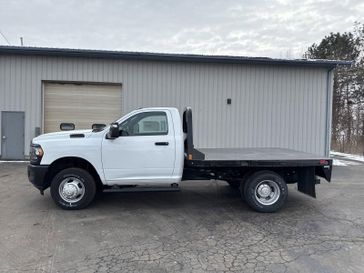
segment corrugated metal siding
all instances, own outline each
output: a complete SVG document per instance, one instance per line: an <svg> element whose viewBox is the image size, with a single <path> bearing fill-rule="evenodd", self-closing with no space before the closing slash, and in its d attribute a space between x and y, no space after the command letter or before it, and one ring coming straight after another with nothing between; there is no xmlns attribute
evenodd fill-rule
<svg viewBox="0 0 364 273"><path fill-rule="evenodd" d="M186 63L110 60L56 57L9 56L1 55L0 60L0 111L26 111L25 155L28 153L28 145L35 132L35 127L41 127L42 81L73 81L122 83L122 110L124 114L136 108L145 106L176 106L182 111L186 105L193 107L194 121L194 136L197 147L285 147L324 155L326 151L327 109L327 70L320 68L310 68L282 66ZM232 105L227 105L226 98L232 98Z"/></svg>

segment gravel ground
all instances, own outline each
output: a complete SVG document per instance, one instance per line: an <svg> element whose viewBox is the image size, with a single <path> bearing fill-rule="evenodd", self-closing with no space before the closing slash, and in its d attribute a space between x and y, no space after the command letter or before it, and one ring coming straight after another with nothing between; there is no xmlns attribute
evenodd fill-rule
<svg viewBox="0 0 364 273"><path fill-rule="evenodd" d="M180 192L162 193L110 193L101 195L88 209L77 211L65 211L58 208L50 198L49 191L43 197L27 180L25 163L0 163L0 272L188 272L360 272L364 270L364 165L341 167L335 167L332 184L324 182L317 186L317 200L299 193L292 184L286 206L278 213L262 214L251 211L240 199L239 195L221 181L186 182L182 184Z"/></svg>

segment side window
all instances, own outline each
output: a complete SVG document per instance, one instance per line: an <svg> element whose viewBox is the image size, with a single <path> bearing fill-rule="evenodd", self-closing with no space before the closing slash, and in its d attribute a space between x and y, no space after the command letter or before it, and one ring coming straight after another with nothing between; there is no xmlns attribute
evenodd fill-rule
<svg viewBox="0 0 364 273"><path fill-rule="evenodd" d="M140 113L133 116L122 122L119 126L120 136L137 136L160 135L168 135L168 124L167 117L165 112L146 112L144 113Z"/></svg>

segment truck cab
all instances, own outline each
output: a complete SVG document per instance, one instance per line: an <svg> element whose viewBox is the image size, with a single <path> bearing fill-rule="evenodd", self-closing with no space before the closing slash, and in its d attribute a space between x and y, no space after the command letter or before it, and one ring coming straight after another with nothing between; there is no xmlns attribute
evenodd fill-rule
<svg viewBox="0 0 364 273"><path fill-rule="evenodd" d="M33 139L31 145L29 173L32 182L42 192L50 186L52 177L58 170L68 167L85 167L89 170L92 169L92 173L98 182L106 186L144 184L151 185L180 183L182 177L184 156L183 149L183 134L180 116L177 108L142 108L131 112L102 130L81 130L63 131L41 135ZM117 126L117 135L110 136L110 126Z"/></svg>

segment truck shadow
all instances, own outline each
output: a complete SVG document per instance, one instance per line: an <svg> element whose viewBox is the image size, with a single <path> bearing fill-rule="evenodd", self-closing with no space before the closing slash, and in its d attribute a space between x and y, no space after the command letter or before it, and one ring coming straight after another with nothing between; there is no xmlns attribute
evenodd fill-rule
<svg viewBox="0 0 364 273"><path fill-rule="evenodd" d="M99 194L95 201L90 208L95 210L99 207L105 208L110 207L129 210L150 210L191 209L205 210L207 214L210 210L237 210L241 212L253 212L242 199L238 190L233 190L223 182L211 182L208 181L196 183L190 181L188 185L182 185L180 192L109 192ZM312 198L307 197L291 189L287 202L282 211L289 209L289 210L304 209L305 205L313 207L308 202L312 202Z"/></svg>
<svg viewBox="0 0 364 273"><path fill-rule="evenodd" d="M242 203L239 192L233 190L228 186L221 186L218 190L214 189L207 189L186 187L177 192L109 192L101 193L94 202L95 206L113 206L115 205L123 207L140 209L145 208L171 209L172 208L192 208L196 207L200 208L203 207L210 208L216 206L221 206L232 205L241 207Z"/></svg>

